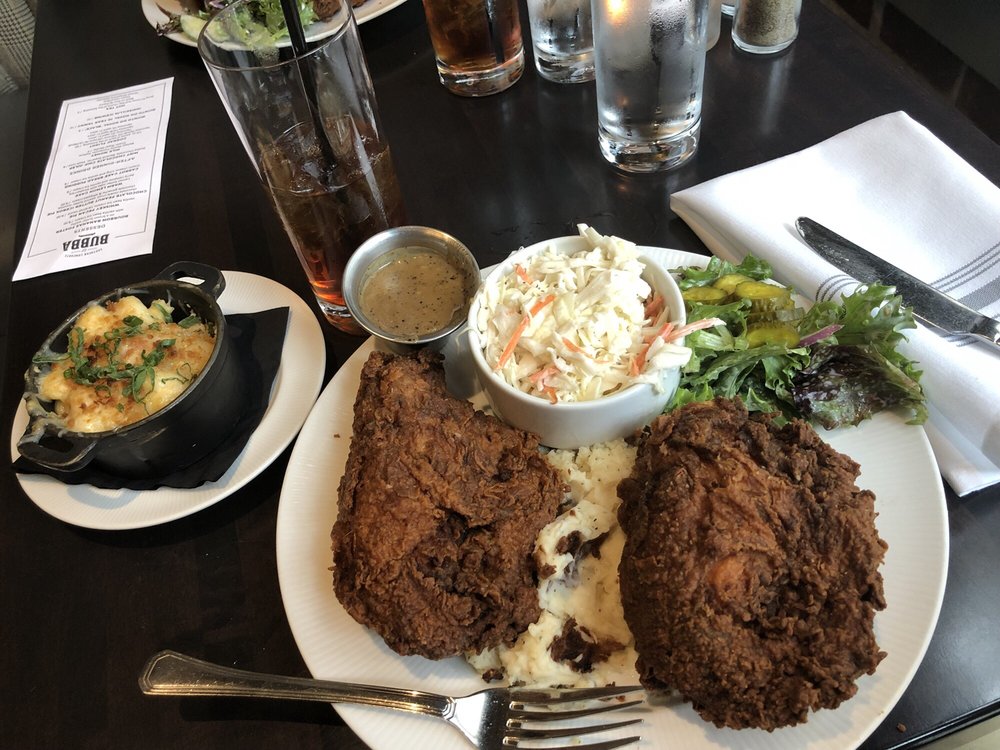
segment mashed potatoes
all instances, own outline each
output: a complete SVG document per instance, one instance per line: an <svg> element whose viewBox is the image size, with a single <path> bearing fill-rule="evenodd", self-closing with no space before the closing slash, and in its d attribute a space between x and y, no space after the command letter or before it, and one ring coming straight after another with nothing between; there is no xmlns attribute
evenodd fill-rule
<svg viewBox="0 0 1000 750"><path fill-rule="evenodd" d="M486 677L494 677L501 670L511 684L582 687L634 683L636 654L623 614L618 581L618 566L625 539L617 523L617 483L631 472L637 450L620 440L572 451L564 450L548 452L547 459L560 470L571 489L571 506L539 533L535 553L541 577L538 595L543 612L540 618L526 630L514 645L468 655L469 662Z"/></svg>

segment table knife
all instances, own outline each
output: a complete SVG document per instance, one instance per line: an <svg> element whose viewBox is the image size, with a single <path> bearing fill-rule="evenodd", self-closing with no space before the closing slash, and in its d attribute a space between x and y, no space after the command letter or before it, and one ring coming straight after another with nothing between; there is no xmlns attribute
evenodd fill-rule
<svg viewBox="0 0 1000 750"><path fill-rule="evenodd" d="M918 319L946 332L956 334L971 334L1000 348L1000 321L977 312L813 220L806 217L799 217L795 223L798 232L811 249L830 263L863 283L877 283L894 286L904 302Z"/></svg>

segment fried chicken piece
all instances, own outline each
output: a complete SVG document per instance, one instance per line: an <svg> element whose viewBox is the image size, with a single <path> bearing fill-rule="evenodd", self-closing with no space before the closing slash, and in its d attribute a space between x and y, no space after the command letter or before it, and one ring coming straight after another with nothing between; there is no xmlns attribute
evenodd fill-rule
<svg viewBox="0 0 1000 750"><path fill-rule="evenodd" d="M750 415L740 401L720 400L692 404L655 420L641 441L633 474L619 484L619 520L628 537L619 569L625 617L635 637L641 682L650 689L676 689L706 719L721 727L773 729L806 721L809 709L833 708L855 694L857 677L873 673L883 657L873 634L874 611L885 608L882 578L878 571L887 547L875 529L874 495L855 486L859 465L823 442L810 425L797 420L778 428L767 415Z"/></svg>
<svg viewBox="0 0 1000 750"><path fill-rule="evenodd" d="M393 650L404 655L417 654L436 659L513 642L540 615L533 550L538 531L554 517L565 490L557 472L543 459L535 436L510 427L447 393L440 356L422 350L415 357L373 352L363 368L355 409L352 441L347 466L339 488L339 515L332 531L334 591L347 611L359 622L375 630Z"/></svg>

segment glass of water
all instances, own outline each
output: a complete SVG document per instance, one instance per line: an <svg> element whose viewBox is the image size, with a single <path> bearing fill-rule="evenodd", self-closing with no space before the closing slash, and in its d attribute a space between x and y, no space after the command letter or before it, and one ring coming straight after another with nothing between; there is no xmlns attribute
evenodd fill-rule
<svg viewBox="0 0 1000 750"><path fill-rule="evenodd" d="M687 161L696 151L700 134L703 85L710 0L593 0L593 12L599 141L603 156L620 169L631 172L650 172L673 168Z"/></svg>
<svg viewBox="0 0 1000 750"><path fill-rule="evenodd" d="M590 0L527 0L532 42L536 67L540 75L549 80L561 83L573 83L594 80L593 37Z"/></svg>

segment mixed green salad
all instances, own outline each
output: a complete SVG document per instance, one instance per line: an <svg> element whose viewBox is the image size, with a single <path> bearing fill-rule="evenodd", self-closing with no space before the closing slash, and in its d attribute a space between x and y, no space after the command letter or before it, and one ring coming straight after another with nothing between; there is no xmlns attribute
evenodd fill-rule
<svg viewBox="0 0 1000 750"><path fill-rule="evenodd" d="M910 424L923 424L928 414L917 365L896 349L905 338L902 330L915 328L915 321L892 287L871 284L838 301L818 302L808 309L798 305L791 290L774 282L769 263L750 255L739 266L713 257L705 268L674 269L686 304L688 322L717 317L725 324L689 333L685 342L694 354L682 371L680 386L669 408L721 396L741 398L751 411L777 412L784 418L800 417L828 428L857 424L882 409L899 408L910 412Z"/></svg>
<svg viewBox="0 0 1000 750"><path fill-rule="evenodd" d="M259 46L262 42L272 44L288 35L280 0L258 0L253 9L247 8L241 10L240 26L246 34L246 40L252 40ZM206 9L188 13L168 14L170 20L157 26L157 33L163 35L171 33L183 33L196 41L202 29L212 15L233 2L235 0L211 0L206 4ZM302 24L304 28L318 19L312 0L296 0Z"/></svg>

